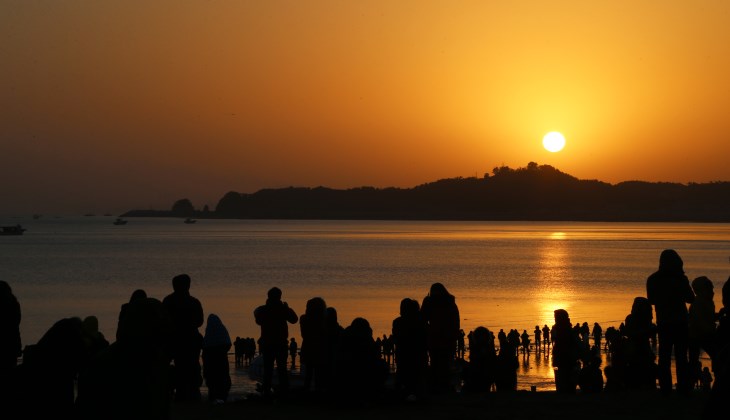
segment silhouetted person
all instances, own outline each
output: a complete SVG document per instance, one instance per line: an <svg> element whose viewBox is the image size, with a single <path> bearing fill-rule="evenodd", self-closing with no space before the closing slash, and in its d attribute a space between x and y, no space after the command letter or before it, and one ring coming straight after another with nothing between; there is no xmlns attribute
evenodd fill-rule
<svg viewBox="0 0 730 420"><path fill-rule="evenodd" d="M237 336L233 342L235 359L235 366L238 367L243 366L243 363L245 351L245 347L246 345L245 340Z"/></svg>
<svg viewBox="0 0 730 420"><path fill-rule="evenodd" d="M391 365L394 349L392 337L389 337L384 334L382 342L383 351L383 355L385 360L388 365Z"/></svg>
<svg viewBox="0 0 730 420"><path fill-rule="evenodd" d="M470 343L470 348L469 361L464 370L464 391L469 392L489 392L495 380L497 368L497 358L493 339L491 333L487 328L480 326L473 331Z"/></svg>
<svg viewBox="0 0 730 420"><path fill-rule="evenodd" d="M516 391L517 383L517 370L519 367L519 363L515 349L508 341L499 351L496 362L495 379L496 391L502 393Z"/></svg>
<svg viewBox="0 0 730 420"><path fill-rule="evenodd" d="M120 325L123 321L126 315L126 313L129 309L129 306L135 302L143 300L147 298L147 293L142 289L136 289L132 294L128 302L121 305L120 311L118 319L117 332L120 328Z"/></svg>
<svg viewBox="0 0 730 420"><path fill-rule="evenodd" d="M500 329L500 330L497 335L500 350L508 344L507 334L505 333L503 329Z"/></svg>
<svg viewBox="0 0 730 420"><path fill-rule="evenodd" d="M295 369L296 363L296 359L298 351L298 345L294 337L292 337L289 342L289 355L291 359L291 370Z"/></svg>
<svg viewBox="0 0 730 420"><path fill-rule="evenodd" d="M688 315L686 303L691 303L694 299L694 295L683 269L683 262L678 253L670 248L661 252L658 270L647 278L647 297L650 303L655 306L658 331L658 344L659 348L658 375L660 388L663 394L669 394L672 389L671 361L673 350L676 367L678 391L685 393L691 391L691 380L689 376L688 361Z"/></svg>
<svg viewBox="0 0 730 420"><path fill-rule="evenodd" d="M79 372L86 362L88 355L84 340L81 319L75 317L61 319L52 326L35 345L27 346L24 351L22 364L19 368L20 382L20 396L19 400L22 413L29 418L50 418L51 414L55 418L72 418L74 411L74 391L75 381ZM41 395L43 399L40 404L37 398Z"/></svg>
<svg viewBox="0 0 730 420"><path fill-rule="evenodd" d="M426 326L420 312L420 305L416 300L405 298L400 302L400 316L392 322L392 336L395 347L396 379L396 389L403 392L406 397L412 398L422 396L424 389L424 381L428 363Z"/></svg>
<svg viewBox="0 0 730 420"><path fill-rule="evenodd" d="M327 370L325 387L330 388L334 380L334 376L337 369L337 360L342 336L344 332L344 328L339 324L337 312L334 307L328 307L326 320L327 328Z"/></svg>
<svg viewBox="0 0 730 420"><path fill-rule="evenodd" d="M691 284L695 295L695 299L690 306L688 315L689 327L689 364L693 382L699 381L702 369L700 358L700 353L703 349L711 359L715 360L715 338L716 320L713 285L709 278L703 276L694 279Z"/></svg>
<svg viewBox="0 0 730 420"><path fill-rule="evenodd" d="M0 281L0 411L6 400L11 401L11 393L15 387L17 371L17 362L18 358L21 354L21 339L19 326L21 321L21 308L8 283L4 281Z"/></svg>
<svg viewBox="0 0 730 420"><path fill-rule="evenodd" d="M173 323L173 343L172 352L175 368L175 379L174 384L176 401L184 401L197 400L201 399L200 388L202 381L200 362L200 354L202 347L202 336L197 329L203 325L204 317L202 306L199 300L189 294L191 279L187 274L182 274L173 278L173 293L165 297L162 302L170 315Z"/></svg>
<svg viewBox="0 0 730 420"><path fill-rule="evenodd" d="M545 348L549 348L551 344L551 338L550 334L551 332L550 328L545 324L543 328L542 327L542 332L543 340Z"/></svg>
<svg viewBox="0 0 730 420"><path fill-rule="evenodd" d="M602 328L598 322L595 322L592 331L592 335L594 340L594 344L599 349L599 353L602 344L603 332Z"/></svg>
<svg viewBox="0 0 730 420"><path fill-rule="evenodd" d="M526 330L523 330L523 332L520 336L521 343L520 341L520 343L522 348L523 354L527 354L529 353L529 349L530 341L529 335Z"/></svg>
<svg viewBox="0 0 730 420"><path fill-rule="evenodd" d="M656 382L657 368L655 364L655 356L650 345L650 337L652 333L652 308L647 298L637 297L633 301L631 313L626 317L623 332L625 339L622 344L624 354L622 358L625 363L625 371L623 375L627 387L634 389L656 389Z"/></svg>
<svg viewBox="0 0 730 420"><path fill-rule="evenodd" d="M338 356L338 364L336 389L343 401L360 400L367 400L376 396L382 389L388 374L388 367L377 351L370 326L366 319L358 317L344 330Z"/></svg>
<svg viewBox="0 0 730 420"><path fill-rule="evenodd" d="M730 399L730 276L722 288L722 302L723 306L718 314L719 322L717 327L715 344L716 348L716 356L713 362L714 373L715 377L709 397L702 413L702 419L715 419L728 414L727 403Z"/></svg>
<svg viewBox="0 0 730 420"><path fill-rule="evenodd" d="M587 344L588 344L590 335L590 328L587 322L584 322L584 323L580 325L579 330L580 337L583 342Z"/></svg>
<svg viewBox="0 0 730 420"><path fill-rule="evenodd" d="M263 396L269 396L272 392L273 371L274 363L276 363L279 382L279 390L283 393L288 391L289 384L287 367L288 349L288 323L295 324L298 320L297 314L289 307L287 303L282 301L282 293L279 288L273 287L268 291L266 304L258 307L254 312L255 321L261 328L261 336L259 340L260 351L263 357L264 369L262 388Z"/></svg>
<svg viewBox="0 0 730 420"><path fill-rule="evenodd" d="M125 319L117 333L117 340L97 355L79 376L77 406L79 417L85 420L107 419L114 420L141 419L150 420L169 420L171 379L169 347L172 341L173 324L165 307L158 299L142 298L131 303L126 312Z"/></svg>
<svg viewBox="0 0 730 420"><path fill-rule="evenodd" d="M507 338L508 342L512 349L514 349L516 355L518 353L520 346L520 336L519 332L515 329L510 329L509 333L507 334Z"/></svg>
<svg viewBox="0 0 730 420"><path fill-rule="evenodd" d="M539 326L540 325L536 325L534 330L535 342L535 350L537 354L540 350L540 349L542 342L542 332Z"/></svg>
<svg viewBox="0 0 730 420"><path fill-rule="evenodd" d="M244 358L247 365L250 366L255 356L256 352L256 340L250 337L244 338Z"/></svg>
<svg viewBox="0 0 730 420"><path fill-rule="evenodd" d="M305 390L309 390L313 382L316 390L321 391L324 385L323 378L326 374L327 364L327 328L326 319L327 309L326 302L320 297L316 297L307 301L305 312L300 318L299 322L302 340L301 349L301 360L304 370L304 384Z"/></svg>
<svg viewBox="0 0 730 420"><path fill-rule="evenodd" d="M700 382L702 391L709 392L711 389L712 379L712 375L708 367L704 367L702 370L700 377Z"/></svg>
<svg viewBox="0 0 730 420"><path fill-rule="evenodd" d="M209 314L207 320L202 346L203 374L208 391L209 402L218 403L226 402L231 386L231 381L229 369L228 354L231 347L231 341L229 333L219 317L214 314Z"/></svg>
<svg viewBox="0 0 730 420"><path fill-rule="evenodd" d="M620 334L618 330L613 326L611 326L606 329L605 336L606 340L605 347L609 353L609 357L613 357L613 353L615 350L616 344L620 338Z"/></svg>
<svg viewBox="0 0 730 420"><path fill-rule="evenodd" d="M571 324L568 312L562 309L554 310L555 324L552 329L553 349L552 363L555 368L555 373L556 391L563 393L574 393L576 389L578 372L578 339Z"/></svg>
<svg viewBox="0 0 730 420"><path fill-rule="evenodd" d="M455 351L460 328L460 320L459 311L454 298L441 283L434 283L431 287L428 295L424 298L421 308L421 312L427 326L429 355L430 359L432 384L435 392L441 392L451 390L450 365L454 359Z"/></svg>

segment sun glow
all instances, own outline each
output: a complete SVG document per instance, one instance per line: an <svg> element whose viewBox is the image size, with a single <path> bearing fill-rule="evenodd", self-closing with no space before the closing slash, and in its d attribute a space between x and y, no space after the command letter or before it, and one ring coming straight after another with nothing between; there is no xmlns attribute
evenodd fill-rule
<svg viewBox="0 0 730 420"><path fill-rule="evenodd" d="M543 145L545 149L551 152L557 152L563 149L565 145L565 138L561 133L552 131L546 134L543 138Z"/></svg>

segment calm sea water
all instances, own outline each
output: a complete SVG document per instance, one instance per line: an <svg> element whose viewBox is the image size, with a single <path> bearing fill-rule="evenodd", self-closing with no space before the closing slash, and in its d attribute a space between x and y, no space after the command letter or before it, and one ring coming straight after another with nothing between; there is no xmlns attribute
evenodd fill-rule
<svg viewBox="0 0 730 420"><path fill-rule="evenodd" d="M110 217L7 219L4 224L20 223L29 230L22 236L0 236L0 278L8 282L21 303L23 315L21 331L24 344L34 344L53 323L62 317L96 315L107 338L114 338L119 308L138 287L146 290L148 295L161 299L172 291L171 278L185 272L193 279L191 293L201 300L205 312L219 315L233 337L259 336L251 312L265 301L266 290L275 285L283 289L285 301L299 313L303 313L307 299L319 295L338 310L341 325L348 325L354 317L367 317L377 335L389 333L392 321L398 314L400 300L407 296L421 301L433 282L441 282L456 296L465 332L481 325L493 330L517 328L531 333L535 325L553 324L553 309L565 308L573 321L617 326L629 312L634 297L645 295L645 278L656 269L661 250L674 247L683 258L689 279L705 274L715 283L717 308L721 307L719 290L730 273L730 224L626 223L311 221L200 220L197 224L183 224L181 219L132 218L126 226L114 226ZM534 369L544 374L550 363L537 363L524 364L525 374ZM298 338L299 329L297 324L289 332Z"/></svg>

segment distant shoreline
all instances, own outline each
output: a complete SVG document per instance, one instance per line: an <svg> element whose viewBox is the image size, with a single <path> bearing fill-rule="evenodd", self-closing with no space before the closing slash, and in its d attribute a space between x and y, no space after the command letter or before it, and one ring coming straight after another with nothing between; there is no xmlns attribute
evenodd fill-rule
<svg viewBox="0 0 730 420"><path fill-rule="evenodd" d="M130 210L121 217L183 217L229 219L333 220L495 221L575 221L598 222L687 222L730 223L730 182L692 183L688 184L634 181L623 182L615 185L595 180L580 180L550 166L531 163L525 168L512 169L507 167L495 168L492 175L482 177L444 179L410 188L384 188L364 187L345 189L294 187L261 190L251 194L232 191L225 194L213 209L197 210L188 198L176 201L170 210Z"/></svg>
<svg viewBox="0 0 730 420"><path fill-rule="evenodd" d="M179 216L166 211L152 210L131 210L118 216L133 218L141 217L146 218L160 218L183 219L190 217L203 220L287 220L338 221L398 221L445 222L449 221L462 222L582 222L605 223L730 223L730 217L706 219L673 219L669 218L655 219L642 218L632 219L604 218L590 218L578 219L572 218L528 219L506 218L424 218L408 217L378 218L372 217L368 218L354 217L276 217L228 217L213 215L194 214L190 216Z"/></svg>

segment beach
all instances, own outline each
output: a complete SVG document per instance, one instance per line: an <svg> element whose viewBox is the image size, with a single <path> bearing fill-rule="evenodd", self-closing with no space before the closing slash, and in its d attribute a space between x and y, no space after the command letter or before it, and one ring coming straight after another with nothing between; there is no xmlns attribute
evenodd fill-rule
<svg viewBox="0 0 730 420"><path fill-rule="evenodd" d="M658 391L634 391L565 395L550 391L540 392L518 391L512 393L466 394L458 393L430 397L421 401L409 402L384 399L351 405L328 401L314 401L301 394L294 394L287 399L265 402L258 399L241 400L219 405L212 405L206 402L173 403L170 416L174 420L213 419L288 419L307 420L345 419L349 420L370 419L468 420L473 419L589 419L593 420L610 419L699 419L709 394L698 390L687 396L661 396Z"/></svg>

